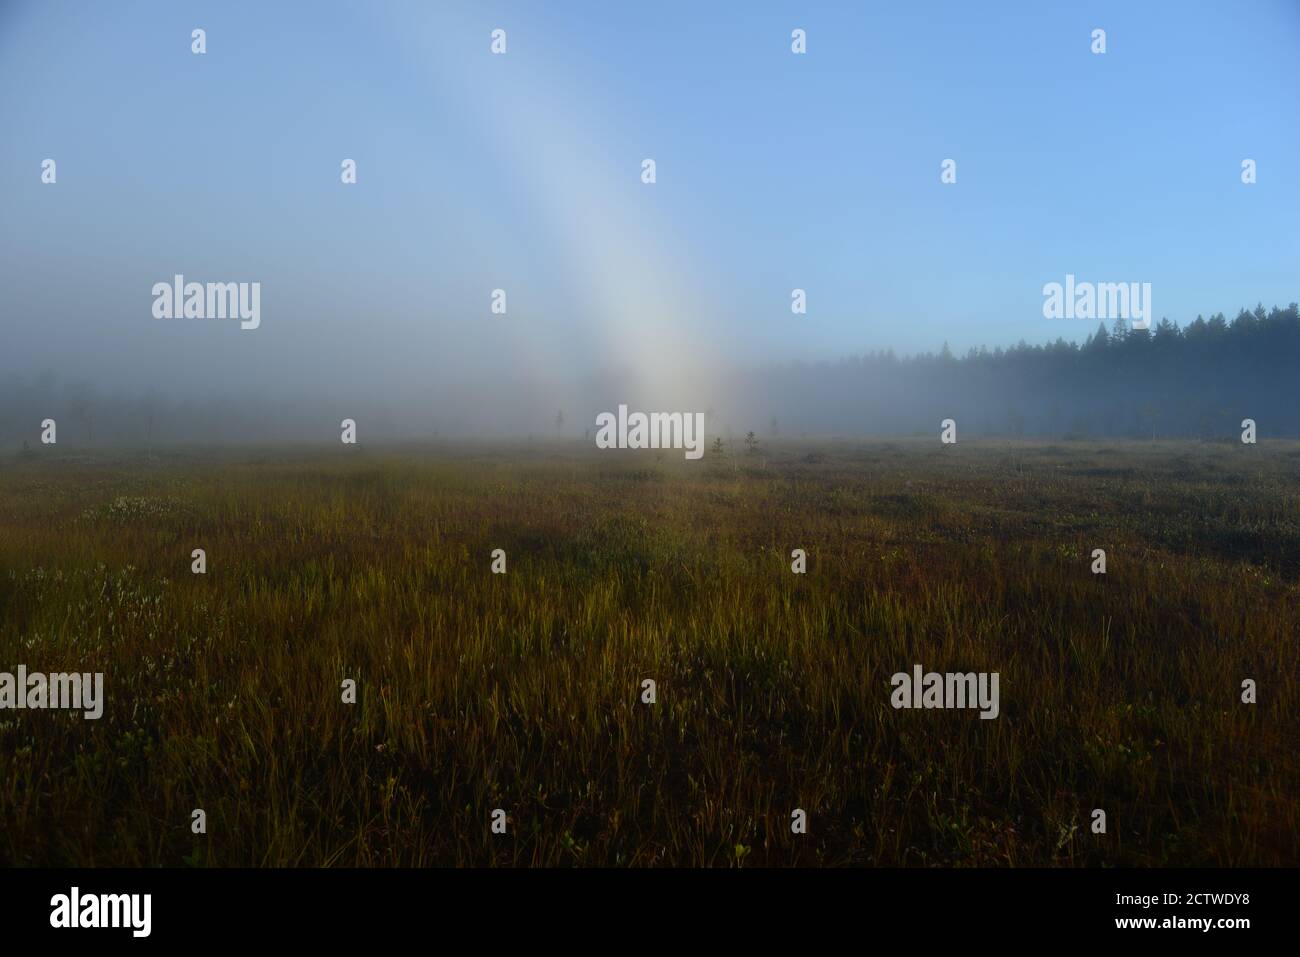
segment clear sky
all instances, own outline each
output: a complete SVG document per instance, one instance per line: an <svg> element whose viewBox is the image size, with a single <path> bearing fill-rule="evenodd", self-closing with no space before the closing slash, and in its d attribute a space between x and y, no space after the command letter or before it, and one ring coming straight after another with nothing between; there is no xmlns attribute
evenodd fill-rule
<svg viewBox="0 0 1300 957"><path fill-rule="evenodd" d="M225 389L342 381L396 386L439 377L573 373L623 364L646 377L721 359L831 358L881 347L907 352L1085 337L1097 323L1042 318L1042 285L1065 278L1152 282L1155 313L1185 324L1198 314L1300 299L1300 1L1215 2L465 3L75 2L0 2L0 373L47 368L107 385ZM153 320L150 288L179 272L196 281L261 281L261 328ZM489 314L491 289L507 290L508 316ZM790 313L790 291L807 289L808 315ZM357 160L357 185L339 182L344 158ZM40 183L43 159L57 160L57 185ZM790 52L792 29L807 30L807 54ZM507 54L490 53L492 29L506 30ZM207 54L191 53L191 30L206 29ZM1258 183L1241 184L1244 158L1257 161ZM1106 30L1107 53L1090 52L1092 29ZM957 184L940 183L940 164L955 159ZM657 183L641 183L642 159L656 160Z"/></svg>

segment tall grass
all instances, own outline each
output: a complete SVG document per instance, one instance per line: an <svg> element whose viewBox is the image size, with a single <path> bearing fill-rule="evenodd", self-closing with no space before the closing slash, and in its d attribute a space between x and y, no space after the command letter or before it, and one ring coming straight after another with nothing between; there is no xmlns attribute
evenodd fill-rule
<svg viewBox="0 0 1300 957"><path fill-rule="evenodd" d="M72 712L0 711L0 862L22 865L1023 865L1292 864L1300 860L1300 773L1296 638L1300 567L1300 445L916 443L796 444L685 463L679 453L605 453L574 447L263 451L5 459L0 465L0 670L104 671L107 707L97 723ZM971 711L892 710L889 677L918 663L931 670L1000 672L1001 718L986 722ZM499 806L510 814L507 835L491 834L488 816ZM790 549L808 550L808 574L791 574ZM207 550L208 574L190 574L191 549ZM1092 548L1107 550L1108 574L1090 574ZM491 549L506 549L508 574L490 574ZM1258 681L1259 704L1240 703L1242 679ZM808 811L808 834L790 833L792 809ZM1092 809L1107 811L1108 834L1090 833ZM640 703L642 679L657 681L657 704ZM358 704L342 703L340 683L357 680ZM207 834L191 833L192 809L206 810Z"/></svg>

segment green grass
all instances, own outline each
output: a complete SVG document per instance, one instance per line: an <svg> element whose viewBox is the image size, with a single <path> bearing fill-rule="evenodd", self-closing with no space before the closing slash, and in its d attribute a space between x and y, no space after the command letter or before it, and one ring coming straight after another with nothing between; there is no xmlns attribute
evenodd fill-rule
<svg viewBox="0 0 1300 957"><path fill-rule="evenodd" d="M0 670L104 671L107 705L101 721L55 711L0 711L0 863L24 865L1163 865L1274 865L1300 862L1300 729L1296 646L1300 573L1300 445L1046 444L917 441L866 444L794 443L687 463L679 453L614 453L556 444L415 448L12 456L0 460ZM918 663L935 670L1000 672L1001 718L981 721L973 711L892 710L889 677ZM488 816L498 806L510 813L509 834L492 835ZM208 574L190 574L190 551L207 549ZM1107 549L1108 575L1089 573L1094 547ZM508 574L490 574L491 549L507 550ZM1259 704L1240 703L1243 678L1259 682ZM793 808L808 811L809 833L789 833ZM790 573L791 548L809 554L807 575ZM1107 810L1108 834L1090 833L1091 809ZM191 809L206 809L208 834L190 833ZM642 679L657 681L657 704L639 703ZM341 703L343 679L357 679L359 703Z"/></svg>

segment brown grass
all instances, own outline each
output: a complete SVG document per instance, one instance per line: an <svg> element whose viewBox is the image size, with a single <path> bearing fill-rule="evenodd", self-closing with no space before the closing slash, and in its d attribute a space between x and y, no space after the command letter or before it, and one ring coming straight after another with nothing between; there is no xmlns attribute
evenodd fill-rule
<svg viewBox="0 0 1300 957"><path fill-rule="evenodd" d="M1300 860L1300 765L1296 642L1300 546L1300 445L905 443L794 443L687 464L679 453L604 453L560 444L428 449L263 451L7 458L0 462L0 670L104 671L108 706L98 723L64 712L0 711L0 863L49 865L1023 865L1293 864ZM889 677L920 662L927 670L1000 672L1002 717L984 722L973 711L893 710ZM808 575L790 573L790 549L808 550ZM207 549L208 575L190 574L190 550ZM1108 575L1090 574L1092 548L1108 551ZM808 811L809 834L790 834L790 811ZM489 813L508 810L509 834L491 834ZM506 549L509 573L491 575L489 552ZM1259 682L1259 704L1240 703L1243 678ZM1107 810L1108 834L1089 832L1092 808ZM191 809L206 809L208 834L191 834ZM341 703L343 679L357 679L359 704ZM642 679L657 681L658 703L639 703Z"/></svg>

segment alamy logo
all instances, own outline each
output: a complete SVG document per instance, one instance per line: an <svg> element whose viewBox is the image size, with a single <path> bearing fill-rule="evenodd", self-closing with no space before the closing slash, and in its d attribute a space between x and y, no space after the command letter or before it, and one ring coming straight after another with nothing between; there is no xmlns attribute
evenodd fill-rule
<svg viewBox="0 0 1300 957"><path fill-rule="evenodd" d="M689 460L699 459L703 455L705 413L649 413L635 412L628 414L628 405L620 404L617 415L607 412L598 414L596 418L597 431L596 444L598 448L647 449L681 448L686 450L685 458Z"/></svg>
<svg viewBox="0 0 1300 957"><path fill-rule="evenodd" d="M81 709L85 719L96 720L103 715L103 673L54 673L47 675L40 673L28 673L25 665L19 665L16 674L0 671L0 709Z"/></svg>
<svg viewBox="0 0 1300 957"><path fill-rule="evenodd" d="M50 925L54 928L131 928L133 936L139 938L148 937L151 932L151 894L81 894L78 887L73 886L69 894L56 894L51 899Z"/></svg>
<svg viewBox="0 0 1300 957"><path fill-rule="evenodd" d="M159 282L153 285L151 292L154 297L152 315L158 319L190 318L195 319L239 319L241 329L250 330L257 329L260 324L260 282L185 282L183 275L176 274L171 283Z"/></svg>
<svg viewBox="0 0 1300 957"><path fill-rule="evenodd" d="M1109 283L1076 282L1074 274L1067 274L1065 284L1051 282L1044 285L1042 291L1044 296L1043 315L1049 319L1118 319L1131 320L1132 329L1143 330L1150 328L1151 312L1151 282Z"/></svg>
<svg viewBox="0 0 1300 957"><path fill-rule="evenodd" d="M922 665L916 664L911 675L900 672L892 676L891 683L894 689L890 698L893 708L930 709L934 708L947 709L980 708L980 719L996 719L1000 713L999 698L999 673L923 673Z"/></svg>

